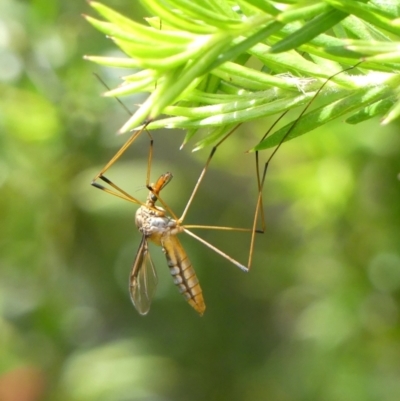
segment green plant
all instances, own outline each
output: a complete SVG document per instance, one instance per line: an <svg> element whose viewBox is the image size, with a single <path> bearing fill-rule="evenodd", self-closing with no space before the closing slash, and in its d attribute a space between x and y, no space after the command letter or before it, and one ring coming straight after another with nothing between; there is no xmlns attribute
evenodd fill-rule
<svg viewBox="0 0 400 401"><path fill-rule="evenodd" d="M126 67L136 71L123 78L123 83L117 88L109 91L104 95L120 97L140 92L149 92L148 97L121 129L125 132L138 127L146 120L148 130L162 127L187 129L185 143L200 129L208 127L208 135L196 144L198 148L217 141L237 124L278 113L307 103L328 77L357 63L356 68L335 76L321 94L322 105L305 114L286 139L285 135L291 123L259 143L256 149L263 149L303 134L340 116L351 113L346 122L355 124L375 116L383 116L382 124L387 124L400 115L399 89L400 31L399 7L397 1L333 0L314 1L286 0L278 3L264 0L205 0L198 2L187 0L141 0L144 7L155 16L146 19L148 26L141 25L97 2L89 3L107 22L86 16L88 21L111 38L128 57L108 57L86 56L89 60L111 67Z"/></svg>

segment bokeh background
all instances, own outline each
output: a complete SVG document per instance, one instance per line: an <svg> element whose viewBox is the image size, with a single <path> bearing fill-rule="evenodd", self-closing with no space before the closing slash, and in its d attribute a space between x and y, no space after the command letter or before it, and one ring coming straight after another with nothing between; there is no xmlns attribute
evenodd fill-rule
<svg viewBox="0 0 400 401"><path fill-rule="evenodd" d="M182 240L201 281L208 310L201 319L181 297L172 282L161 249L151 247L159 277L158 289L149 316L139 316L130 302L127 288L129 272L141 238L134 225L136 206L90 187L90 181L127 138L114 135L127 116L115 100L100 97L104 89L92 74L96 71L112 87L124 72L104 70L82 59L83 54L111 54L116 51L112 43L86 23L80 14L92 12L85 1L0 0L0 401L68 400L75 401L183 400L362 401L395 401L400 399L400 328L399 311L400 277L400 154L399 123L383 128L376 119L353 127L339 121L284 145L270 164L264 192L266 233L257 237L252 271L247 275L199 243L182 235ZM256 144L273 120L265 120L245 125L219 149L185 222L249 227L257 196L253 155L243 152ZM152 170L153 178L166 171L173 171L174 179L165 190L164 198L179 216L211 149L191 154L194 142L178 150L185 133L178 131L155 131L155 151ZM138 198L145 199L147 192L144 188L149 140L143 134L107 176ZM201 232L204 237L244 263L248 258L249 236L242 233ZM106 4L139 20L146 15L135 1L108 0ZM126 100L128 108L141 99Z"/></svg>

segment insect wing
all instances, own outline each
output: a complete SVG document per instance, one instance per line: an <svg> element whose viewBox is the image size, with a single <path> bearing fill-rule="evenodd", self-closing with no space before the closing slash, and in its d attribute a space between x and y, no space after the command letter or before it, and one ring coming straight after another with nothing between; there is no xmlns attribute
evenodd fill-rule
<svg viewBox="0 0 400 401"><path fill-rule="evenodd" d="M150 255L146 238L143 235L132 269L130 279L130 292L132 303L140 314L144 315L148 313L149 311L152 299L155 292L158 281L156 271Z"/></svg>

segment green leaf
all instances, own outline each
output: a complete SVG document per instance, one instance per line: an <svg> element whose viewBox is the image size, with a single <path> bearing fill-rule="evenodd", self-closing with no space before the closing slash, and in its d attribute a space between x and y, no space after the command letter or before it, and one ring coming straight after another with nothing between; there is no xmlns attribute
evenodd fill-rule
<svg viewBox="0 0 400 401"><path fill-rule="evenodd" d="M329 29L347 16L347 14L337 10L330 10L315 18L291 35L272 46L269 52L278 53L293 49L309 41Z"/></svg>
<svg viewBox="0 0 400 401"><path fill-rule="evenodd" d="M149 12L148 26L144 26L96 2L90 4L106 21L100 21L91 17L86 17L91 24L111 38L128 58L89 56L85 57L99 64L113 67L132 68L136 71L124 77L122 86L106 92L105 96L124 96L148 91L149 96L119 131L125 132L142 125L144 121L150 122L148 130L164 127L189 129L184 144L202 128L206 128L206 135L196 146L205 146L212 143L232 125L276 114L304 104L312 98L324 81L334 75L320 97L329 103L316 111L307 112L286 139L294 138L345 113L352 113L351 123L366 118L369 114L377 115L387 113L385 121L391 121L399 115L394 102L390 111L381 106L391 96L383 91L372 97L373 88L391 88L400 68L398 46L400 25L396 20L396 7L391 3L379 2L332 0L306 2L298 0L286 0L276 4L261 0L239 0L233 3L227 1L209 0L198 2L187 0L142 0L143 4ZM261 148L280 141L276 134L259 144ZM339 74L345 67L356 64L361 58L364 62L355 69ZM346 99L356 102L350 108Z"/></svg>
<svg viewBox="0 0 400 401"><path fill-rule="evenodd" d="M396 98L397 101L391 108L384 117L381 124L386 125L395 120L400 116L400 101L397 99Z"/></svg>
<svg viewBox="0 0 400 401"><path fill-rule="evenodd" d="M362 89L353 94L336 101L325 106L320 107L302 116L301 120L293 127L293 122L287 125L266 138L255 147L252 151L265 149L278 145L282 140L286 141L297 137L335 119L366 105L373 103L380 99L393 95L393 89L386 85L382 85L377 87L375 86ZM287 134L290 129L290 133Z"/></svg>
<svg viewBox="0 0 400 401"><path fill-rule="evenodd" d="M378 101L355 113L350 117L346 119L346 123L353 124L357 124L379 115L386 114L394 104L396 99L395 97L389 97L389 98L378 100Z"/></svg>
<svg viewBox="0 0 400 401"><path fill-rule="evenodd" d="M365 4L361 2L357 1L331 0L324 0L328 3L334 7L345 12L353 14L358 17L372 24L396 35L400 35L400 26L393 25L393 20L391 16L383 11L384 10L379 9L371 4Z"/></svg>

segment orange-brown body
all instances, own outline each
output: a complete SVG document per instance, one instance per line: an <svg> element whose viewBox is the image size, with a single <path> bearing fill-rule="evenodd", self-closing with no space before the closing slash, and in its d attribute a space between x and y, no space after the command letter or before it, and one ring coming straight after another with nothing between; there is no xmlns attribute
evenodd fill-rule
<svg viewBox="0 0 400 401"><path fill-rule="evenodd" d="M143 205L136 211L135 222L139 230L143 235L143 244L138 251L143 253L140 259L142 263L146 260L144 253L148 253L146 242L149 240L161 247L166 256L168 265L175 284L190 305L201 315L205 312L205 305L200 285L198 279L190 261L177 236L183 229L176 221L170 217L166 216L165 210L160 207L156 207L157 195L172 177L169 172L160 177L158 181L152 186L145 205ZM134 302L138 298L135 294L139 272L142 267L135 262L131 277L131 294L132 300L139 311L141 311ZM148 313L146 309L144 313Z"/></svg>

